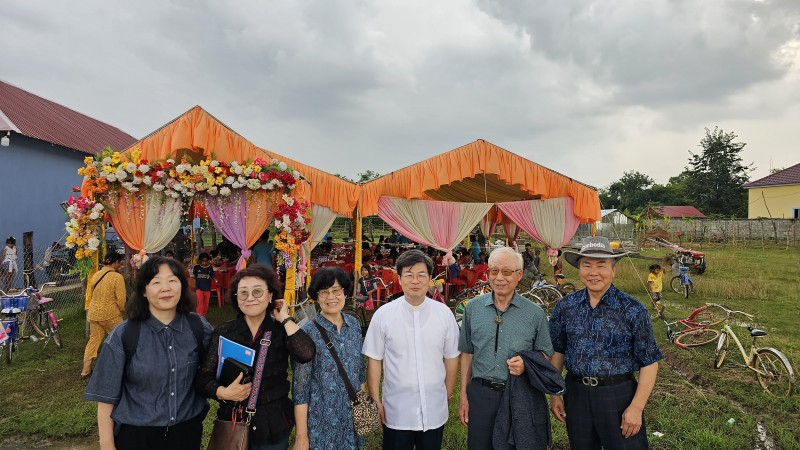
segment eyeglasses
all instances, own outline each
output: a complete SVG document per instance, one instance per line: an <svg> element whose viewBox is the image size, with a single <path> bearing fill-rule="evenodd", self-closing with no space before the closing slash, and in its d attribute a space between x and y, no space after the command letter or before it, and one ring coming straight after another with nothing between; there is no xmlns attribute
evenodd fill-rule
<svg viewBox="0 0 800 450"><path fill-rule="evenodd" d="M318 299L322 300L332 296L337 297L343 295L344 291L343 287L336 286L338 287L332 287L328 289L318 291Z"/></svg>
<svg viewBox="0 0 800 450"><path fill-rule="evenodd" d="M238 291L236 294L238 300L242 301L247 300L251 295L255 299L259 299L263 297L266 291L260 288L256 288L249 293L246 291Z"/></svg>
<svg viewBox="0 0 800 450"><path fill-rule="evenodd" d="M426 280L431 276L427 273L421 273L413 274L409 272L402 275L402 279L406 281L418 280L422 281Z"/></svg>
<svg viewBox="0 0 800 450"><path fill-rule="evenodd" d="M521 269L514 270L508 269L498 269L494 268L496 269L491 269L487 272L489 276L494 277L501 273L505 277L509 277L515 273L521 271Z"/></svg>

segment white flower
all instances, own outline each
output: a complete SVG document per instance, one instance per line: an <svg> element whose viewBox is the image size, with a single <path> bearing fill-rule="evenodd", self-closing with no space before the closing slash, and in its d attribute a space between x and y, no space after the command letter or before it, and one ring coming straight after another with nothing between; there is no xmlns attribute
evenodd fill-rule
<svg viewBox="0 0 800 450"><path fill-rule="evenodd" d="M76 206L74 205L70 205L67 209L68 214L72 215L75 211L76 210Z"/></svg>
<svg viewBox="0 0 800 450"><path fill-rule="evenodd" d="M295 189L296 185L297 184L289 184L287 187L292 190Z"/></svg>
<svg viewBox="0 0 800 450"><path fill-rule="evenodd" d="M219 162L216 160L212 160L209 165L212 167L217 167L219 166Z"/></svg>
<svg viewBox="0 0 800 450"><path fill-rule="evenodd" d="M247 187L252 190L256 190L260 188L261 184L259 180L255 179L251 179L247 181Z"/></svg>
<svg viewBox="0 0 800 450"><path fill-rule="evenodd" d="M299 179L301 178L301 174L297 171L295 169L292 174L295 179Z"/></svg>
<svg viewBox="0 0 800 450"><path fill-rule="evenodd" d="M171 188L178 192L182 192L185 191L185 187L182 185L178 183L175 183Z"/></svg>
<svg viewBox="0 0 800 450"><path fill-rule="evenodd" d="M245 184L247 182L247 178L243 176L238 176L236 180L237 181L241 184Z"/></svg>
<svg viewBox="0 0 800 450"><path fill-rule="evenodd" d="M277 219L276 218L274 223L276 228L280 229L281 227L281 221Z"/></svg>
<svg viewBox="0 0 800 450"><path fill-rule="evenodd" d="M241 166L237 165L234 167L233 168L233 172L238 175L242 174L243 172L243 170Z"/></svg>
<svg viewBox="0 0 800 450"><path fill-rule="evenodd" d="M175 168L176 172L180 174L184 172L187 168L186 165L182 164L175 166Z"/></svg>
<svg viewBox="0 0 800 450"><path fill-rule="evenodd" d="M165 187L166 186L160 183L154 183L152 186L152 187L155 191L160 192L164 191Z"/></svg>
<svg viewBox="0 0 800 450"><path fill-rule="evenodd" d="M92 208L93 210L98 211L102 211L104 208L102 204L100 203L95 203L95 204Z"/></svg>
<svg viewBox="0 0 800 450"><path fill-rule="evenodd" d="M266 188L270 190L274 189L275 184L275 180L270 180L266 183L265 184Z"/></svg>
<svg viewBox="0 0 800 450"><path fill-rule="evenodd" d="M130 192L139 192L140 189L137 187L131 187Z"/></svg>
<svg viewBox="0 0 800 450"><path fill-rule="evenodd" d="M159 177L159 178L164 176L164 171L162 170L160 170L156 172L156 176Z"/></svg>
<svg viewBox="0 0 800 450"><path fill-rule="evenodd" d="M70 225L72 228L76 228L78 227L78 223L76 219L71 219L70 221Z"/></svg>
<svg viewBox="0 0 800 450"><path fill-rule="evenodd" d="M220 187L219 194L222 196L228 196L231 194L231 190L229 187L225 186L221 188Z"/></svg>
<svg viewBox="0 0 800 450"><path fill-rule="evenodd" d="M145 185L150 186L153 184L152 180L150 177L146 177L142 179L142 180ZM139 178L134 178L134 182L135 184L138 179Z"/></svg>
<svg viewBox="0 0 800 450"><path fill-rule="evenodd" d="M122 182L121 184L123 188L124 188L130 191L132 188L133 190L133 184L130 182Z"/></svg>
<svg viewBox="0 0 800 450"><path fill-rule="evenodd" d="M107 181L112 183L116 181L117 179L115 175L111 174L110 174L106 176Z"/></svg>
<svg viewBox="0 0 800 450"><path fill-rule="evenodd" d="M271 158L270 164L272 165L276 165L278 164L278 160L274 158L272 160Z"/></svg>
<svg viewBox="0 0 800 450"><path fill-rule="evenodd" d="M210 186L207 191L209 195L210 195L214 196L218 194L218 188L215 186Z"/></svg>
<svg viewBox="0 0 800 450"><path fill-rule="evenodd" d="M150 166L145 164L142 164L138 166L138 170L143 173L145 173L149 171L150 170Z"/></svg>
<svg viewBox="0 0 800 450"><path fill-rule="evenodd" d="M100 240L98 238L94 237L91 237L93 238L88 239L87 244L90 248L93 247L94 247L95 251L100 244Z"/></svg>
<svg viewBox="0 0 800 450"><path fill-rule="evenodd" d="M75 245L76 244L72 243L69 242L65 244L67 248L71 249L75 247Z"/></svg>
<svg viewBox="0 0 800 450"><path fill-rule="evenodd" d="M115 175L117 179L117 180L121 181L126 179L127 177L127 172L121 168L116 171Z"/></svg>
<svg viewBox="0 0 800 450"><path fill-rule="evenodd" d="M102 164L105 165L110 165L112 162L112 158L108 157L104 157L102 160Z"/></svg>
<svg viewBox="0 0 800 450"><path fill-rule="evenodd" d="M132 173L136 171L137 170L137 166L136 164L131 162L132 163L128 163L125 167L125 169L128 173Z"/></svg>
<svg viewBox="0 0 800 450"><path fill-rule="evenodd" d="M191 190L195 188L195 183L191 182L187 182L185 187L186 187L187 190Z"/></svg>
<svg viewBox="0 0 800 450"><path fill-rule="evenodd" d="M97 220L100 216L98 212L97 211L93 211L89 214L89 218L92 220Z"/></svg>
<svg viewBox="0 0 800 450"><path fill-rule="evenodd" d="M286 194L283 194L282 197L283 200L288 206L292 206L294 203L294 199L290 196Z"/></svg>
<svg viewBox="0 0 800 450"><path fill-rule="evenodd" d="M282 171L286 171L288 167L286 163L284 162L280 162L278 165L279 169Z"/></svg>
<svg viewBox="0 0 800 450"><path fill-rule="evenodd" d="M180 194L174 191L171 191L166 194L168 195L172 198L177 198L181 195Z"/></svg>
<svg viewBox="0 0 800 450"><path fill-rule="evenodd" d="M243 173L246 176L250 176L253 172L252 168L249 167L245 169Z"/></svg>
<svg viewBox="0 0 800 450"><path fill-rule="evenodd" d="M194 196L195 193L192 191L186 191L185 194L187 197L191 197Z"/></svg>
<svg viewBox="0 0 800 450"><path fill-rule="evenodd" d="M175 160L171 158L169 159L167 159L167 163L172 164L176 163L175 162Z"/></svg>
<svg viewBox="0 0 800 450"><path fill-rule="evenodd" d="M225 184L231 184L235 182L236 180L233 176L229 176L225 178L224 183Z"/></svg>
<svg viewBox="0 0 800 450"><path fill-rule="evenodd" d="M284 186L282 182L280 180L274 179L276 180L272 180L276 186L281 187L283 187Z"/></svg>
<svg viewBox="0 0 800 450"><path fill-rule="evenodd" d="M135 185L141 184L143 181L143 179L139 177L134 176L132 180L132 184Z"/></svg>

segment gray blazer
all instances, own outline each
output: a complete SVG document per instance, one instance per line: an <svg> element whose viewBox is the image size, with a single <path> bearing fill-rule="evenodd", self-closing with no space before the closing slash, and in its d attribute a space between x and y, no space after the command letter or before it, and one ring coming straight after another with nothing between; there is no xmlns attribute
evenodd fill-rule
<svg viewBox="0 0 800 450"><path fill-rule="evenodd" d="M549 410L544 394L562 394L565 388L564 379L540 351L524 351L519 353L525 364L525 372L520 376L509 375L500 403L493 432L493 446L495 450L545 450L551 441Z"/></svg>

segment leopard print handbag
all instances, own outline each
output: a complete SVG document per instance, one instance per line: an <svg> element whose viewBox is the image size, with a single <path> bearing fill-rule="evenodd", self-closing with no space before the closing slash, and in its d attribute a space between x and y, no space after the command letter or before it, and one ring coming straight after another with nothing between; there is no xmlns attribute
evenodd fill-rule
<svg viewBox="0 0 800 450"><path fill-rule="evenodd" d="M365 436L382 427L380 416L377 406L367 392L360 390L356 391L352 385L347 375L335 349L325 329L315 321L313 322L319 331L330 353L337 365L338 370L347 390L350 399L355 433L359 436Z"/></svg>

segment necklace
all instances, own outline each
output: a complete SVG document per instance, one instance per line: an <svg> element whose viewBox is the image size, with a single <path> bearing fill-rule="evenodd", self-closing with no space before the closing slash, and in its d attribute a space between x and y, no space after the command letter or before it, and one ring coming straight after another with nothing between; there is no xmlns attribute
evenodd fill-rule
<svg viewBox="0 0 800 450"><path fill-rule="evenodd" d="M493 305L495 309L496 313L495 322L496 326L495 343L495 354L497 353L498 347L499 336L500 326L503 321L503 316L508 310L508 308L502 312L498 309L496 305Z"/></svg>

